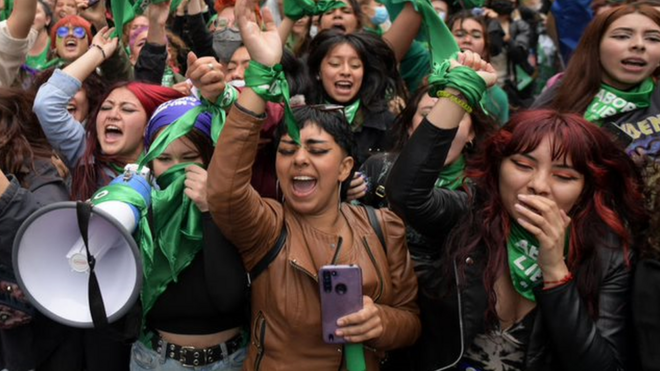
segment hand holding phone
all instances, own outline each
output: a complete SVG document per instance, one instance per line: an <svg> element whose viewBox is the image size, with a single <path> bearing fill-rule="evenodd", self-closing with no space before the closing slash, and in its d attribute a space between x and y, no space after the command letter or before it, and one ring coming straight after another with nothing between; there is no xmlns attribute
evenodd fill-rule
<svg viewBox="0 0 660 371"><path fill-rule="evenodd" d="M356 265L326 265L321 268L319 272L319 286L321 303L322 319L322 330L324 342L333 344L346 342L344 337L335 335L339 327L336 321L345 316L360 311L363 307L362 284L362 273L360 267Z"/></svg>

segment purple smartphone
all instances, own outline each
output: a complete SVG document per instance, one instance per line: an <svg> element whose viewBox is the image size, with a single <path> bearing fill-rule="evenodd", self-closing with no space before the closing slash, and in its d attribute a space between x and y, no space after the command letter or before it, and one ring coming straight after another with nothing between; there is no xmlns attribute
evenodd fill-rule
<svg viewBox="0 0 660 371"><path fill-rule="evenodd" d="M322 330L325 343L345 343L344 338L334 335L337 328L337 320L344 316L361 310L363 306L362 293L362 273L360 267L356 265L326 265L321 268L319 272L319 285L322 316Z"/></svg>

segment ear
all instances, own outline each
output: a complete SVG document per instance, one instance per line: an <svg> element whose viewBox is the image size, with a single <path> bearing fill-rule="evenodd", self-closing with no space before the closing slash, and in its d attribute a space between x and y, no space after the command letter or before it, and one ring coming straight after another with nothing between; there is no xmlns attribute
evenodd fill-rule
<svg viewBox="0 0 660 371"><path fill-rule="evenodd" d="M349 176L354 165L354 161L353 157L349 156L346 156L342 161L339 168L339 175L338 180L340 183L346 180Z"/></svg>

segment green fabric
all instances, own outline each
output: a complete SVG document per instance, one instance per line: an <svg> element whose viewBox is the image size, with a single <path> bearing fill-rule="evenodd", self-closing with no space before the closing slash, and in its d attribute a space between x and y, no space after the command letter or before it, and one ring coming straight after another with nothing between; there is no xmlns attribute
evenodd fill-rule
<svg viewBox="0 0 660 371"><path fill-rule="evenodd" d="M136 14L141 10L142 0L137 0L134 4L129 0L111 0L111 9L114 23L115 27L115 31L113 32L112 37L120 37L122 34L124 25L130 22L134 19Z"/></svg>
<svg viewBox="0 0 660 371"><path fill-rule="evenodd" d="M188 133L193 128L199 114L207 111L212 114L211 138L215 146L226 121L226 114L225 109L231 106L237 99L238 93L234 87L226 85L225 90L216 103L212 104L202 97L201 105L191 109L173 123L167 126L163 132L153 142L147 154L139 160L140 168L157 158L171 143Z"/></svg>
<svg viewBox="0 0 660 371"><path fill-rule="evenodd" d="M349 123L349 124L353 124L360 107L360 99L356 99L355 102L352 103L344 107L344 111L346 118Z"/></svg>
<svg viewBox="0 0 660 371"><path fill-rule="evenodd" d="M128 185L120 184L112 184L101 188L94 193L90 200L91 203L96 206L105 202L114 201L119 201L133 205L142 213L146 212L147 205L144 199L140 193Z"/></svg>
<svg viewBox="0 0 660 371"><path fill-rule="evenodd" d="M424 79L431 71L431 54L424 44L418 41L413 41L410 48L400 63L400 69L401 76L410 92L415 91L422 85Z"/></svg>
<svg viewBox="0 0 660 371"><path fill-rule="evenodd" d="M485 0L454 0L454 4L459 6L464 9L480 8L484 6Z"/></svg>
<svg viewBox="0 0 660 371"><path fill-rule="evenodd" d="M440 188L451 190L455 190L461 187L463 183L464 179L464 171L466 166L466 162L464 156L460 155L453 163L449 165L444 167L440 173L438 179L436 180L435 187Z"/></svg>
<svg viewBox="0 0 660 371"><path fill-rule="evenodd" d="M64 66L66 63L63 59L57 57L53 59L52 59L46 63L42 66L42 70L46 70L52 67L60 68Z"/></svg>
<svg viewBox="0 0 660 371"><path fill-rule="evenodd" d="M283 71L282 67L279 63L273 67L268 67L252 60L245 72L245 85L250 88L265 101L276 102L284 102L285 113L284 117L288 132L292 139L298 144L300 144L300 134L290 106L290 97L289 86Z"/></svg>
<svg viewBox="0 0 660 371"><path fill-rule="evenodd" d="M622 91L603 83L600 90L587 108L584 115L585 119L600 126L602 124L601 120L608 117L640 108L644 108L649 107L652 94L655 88L655 84L652 78L649 77L633 89L628 91Z"/></svg>
<svg viewBox="0 0 660 371"><path fill-rule="evenodd" d="M509 265L513 286L520 295L533 302L536 301L532 290L543 283L543 279L541 270L537 263L539 252L539 243L537 239L514 220L512 220L510 233L507 242L507 252ZM571 228L570 227L565 230L564 255L568 252L570 241Z"/></svg>
<svg viewBox="0 0 660 371"><path fill-rule="evenodd" d="M429 77L429 84L431 87L429 93L433 97L437 96L438 92L447 88L452 88L457 90L462 93L470 106L475 107L479 105L483 111L487 112L483 104L482 97L487 88L485 81L473 70L470 67L460 66L449 71L450 64L450 60L446 60L440 64L434 63L433 73Z"/></svg>
<svg viewBox="0 0 660 371"><path fill-rule="evenodd" d="M518 91L521 91L528 87L534 80L533 77L528 74L521 66L517 65L515 66L516 74L516 87Z"/></svg>
<svg viewBox="0 0 660 371"><path fill-rule="evenodd" d="M494 85L485 92L483 99L484 106L489 114L498 121L499 126L502 126L509 121L509 104L508 97L502 88L497 85Z"/></svg>
<svg viewBox="0 0 660 371"><path fill-rule="evenodd" d="M143 308L143 319L147 315L157 299L165 290L169 282L176 282L179 274L191 263L195 256L203 248L203 237L202 216L200 211L192 200L184 194L186 176L184 171L187 166L202 166L198 164L182 163L171 167L156 180L162 190L153 189L151 194L154 219L154 228L152 232L148 218L145 213L139 222L140 232L139 241L142 257L144 275L141 296Z"/></svg>
<svg viewBox="0 0 660 371"><path fill-rule="evenodd" d="M537 263L539 251L539 243L537 239L515 221L511 221L511 230L507 242L508 260L513 286L520 295L529 300L535 302L535 297L533 293L533 289L543 283L542 273Z"/></svg>
<svg viewBox="0 0 660 371"><path fill-rule="evenodd" d="M321 15L329 11L334 9L346 7L348 5L342 1L334 0L320 0L316 2L313 0L288 0L284 2L284 12L285 16L295 21L299 20L305 16L310 16Z"/></svg>
<svg viewBox="0 0 660 371"><path fill-rule="evenodd" d="M47 40L47 44L43 51L37 56L30 56L29 54L26 58L26 64L27 66L36 70L42 71L46 69L45 67L48 63L48 58L49 52L51 48L51 41L50 36Z"/></svg>
<svg viewBox="0 0 660 371"><path fill-rule="evenodd" d="M3 21L8 19L11 14L13 10L14 0L5 0L5 8L1 11L0 12L0 21Z"/></svg>
<svg viewBox="0 0 660 371"><path fill-rule="evenodd" d="M363 344L359 343L347 343L344 347L346 361L347 371L366 371L366 361L365 363Z"/></svg>

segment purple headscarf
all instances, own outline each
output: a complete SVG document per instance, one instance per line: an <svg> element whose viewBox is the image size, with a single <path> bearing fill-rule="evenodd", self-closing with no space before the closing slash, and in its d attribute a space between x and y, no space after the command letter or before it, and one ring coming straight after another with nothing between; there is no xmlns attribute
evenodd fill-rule
<svg viewBox="0 0 660 371"><path fill-rule="evenodd" d="M192 109L201 105L201 103L196 97L185 97L165 102L159 106L154 113L148 123L145 134L145 149L147 150L155 138L155 134L164 127L171 124ZM194 127L211 139L211 131L212 117L209 112L202 112L197 118Z"/></svg>

